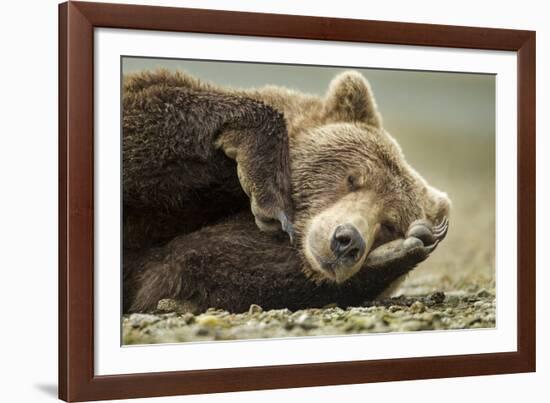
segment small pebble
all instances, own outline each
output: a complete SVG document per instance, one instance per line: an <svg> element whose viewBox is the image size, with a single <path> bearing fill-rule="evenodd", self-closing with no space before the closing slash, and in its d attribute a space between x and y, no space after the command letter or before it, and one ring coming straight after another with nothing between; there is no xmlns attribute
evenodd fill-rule
<svg viewBox="0 0 550 403"><path fill-rule="evenodd" d="M400 324L400 325L397 329L400 331L413 331L422 330L426 326L425 325L422 321L414 320L410 320Z"/></svg>
<svg viewBox="0 0 550 403"><path fill-rule="evenodd" d="M352 332L360 331L373 328L374 327L374 323L366 318L358 317L354 317L348 321L344 327L344 330L349 333L354 333Z"/></svg>
<svg viewBox="0 0 550 403"><path fill-rule="evenodd" d="M211 327L216 326L221 323L217 316L211 315L204 315L199 317L197 321L199 325L204 326Z"/></svg>
<svg viewBox="0 0 550 403"><path fill-rule="evenodd" d="M178 306L177 301L176 301L172 299L162 299L158 302L157 306L157 310L161 312L172 312L177 311Z"/></svg>
<svg viewBox="0 0 550 403"><path fill-rule="evenodd" d="M287 330L291 330L295 327L295 323L294 322L290 320L291 321L286 321L284 324L284 329Z"/></svg>
<svg viewBox="0 0 550 403"><path fill-rule="evenodd" d="M314 322L313 324L311 317L306 313L304 313L300 315L296 321L297 326L298 325L305 330L310 330L318 327Z"/></svg>
<svg viewBox="0 0 550 403"><path fill-rule="evenodd" d="M196 335L201 336L205 336L209 335L210 332L209 329L205 328L200 328L196 330Z"/></svg>
<svg viewBox="0 0 550 403"><path fill-rule="evenodd" d="M477 296L483 298L487 298L492 296L492 294L487 290L483 288L477 292Z"/></svg>
<svg viewBox="0 0 550 403"><path fill-rule="evenodd" d="M445 293L441 291L437 291L439 292L434 292L432 295L431 293L430 300L433 302L437 304L443 303L445 300Z"/></svg>
<svg viewBox="0 0 550 403"><path fill-rule="evenodd" d="M262 313L263 311L262 307L258 305L254 304L251 304L249 308L249 314L255 314Z"/></svg>
<svg viewBox="0 0 550 403"><path fill-rule="evenodd" d="M410 307L410 311L413 313L421 313L425 311L425 306L422 302L418 301L415 301Z"/></svg>
<svg viewBox="0 0 550 403"><path fill-rule="evenodd" d="M193 314L189 313L186 313L181 316L181 317L183 321L187 324L191 324L195 322L195 317Z"/></svg>

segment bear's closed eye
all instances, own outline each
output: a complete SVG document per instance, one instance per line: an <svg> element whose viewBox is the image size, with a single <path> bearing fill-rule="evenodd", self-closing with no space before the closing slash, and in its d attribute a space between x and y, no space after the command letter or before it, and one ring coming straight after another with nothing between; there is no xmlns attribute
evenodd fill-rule
<svg viewBox="0 0 550 403"><path fill-rule="evenodd" d="M392 241L402 236L396 226L389 222L385 222L381 224L381 225L376 237L373 247L374 248L378 246Z"/></svg>
<svg viewBox="0 0 550 403"><path fill-rule="evenodd" d="M361 188L362 184L361 180L359 176L354 174L349 174L346 179L348 190L351 192L359 190Z"/></svg>

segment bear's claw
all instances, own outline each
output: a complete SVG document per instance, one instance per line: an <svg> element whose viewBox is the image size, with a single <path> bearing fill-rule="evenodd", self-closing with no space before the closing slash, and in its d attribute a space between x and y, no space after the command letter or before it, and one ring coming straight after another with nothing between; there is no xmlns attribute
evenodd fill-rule
<svg viewBox="0 0 550 403"><path fill-rule="evenodd" d="M251 197L251 211L254 217L256 224L261 231L268 232L276 232L281 230L288 234L291 244L294 244L294 234L295 236L294 228L286 212L282 210L275 214L271 212L274 209L268 210L262 210L258 205L254 197Z"/></svg>
<svg viewBox="0 0 550 403"><path fill-rule="evenodd" d="M281 211L278 215L278 218L281 224L281 226L282 230L288 234L290 239L290 243L294 245L294 229L292 224L288 218L285 212Z"/></svg>
<svg viewBox="0 0 550 403"><path fill-rule="evenodd" d="M441 222L437 226L433 228L433 233L436 238L440 241L444 239L448 231L448 226L449 222L447 217L444 217Z"/></svg>
<svg viewBox="0 0 550 403"><path fill-rule="evenodd" d="M366 266L370 269L383 269L400 266L404 269L411 269L421 262L427 259L445 237L448 231L449 221L445 216L438 225L434 226L427 220L417 220L411 224L405 238L392 241L380 246L369 253L366 262Z"/></svg>
<svg viewBox="0 0 550 403"><path fill-rule="evenodd" d="M434 246L433 250L438 243L444 239L447 233L449 221L447 217L444 217L438 225L433 226L429 220L424 219L415 221L410 225L406 235L407 238L412 237L420 239L423 243L425 247Z"/></svg>

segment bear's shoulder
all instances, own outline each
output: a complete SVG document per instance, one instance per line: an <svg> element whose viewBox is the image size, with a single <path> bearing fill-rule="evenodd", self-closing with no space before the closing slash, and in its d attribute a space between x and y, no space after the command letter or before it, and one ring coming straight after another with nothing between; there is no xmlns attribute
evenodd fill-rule
<svg viewBox="0 0 550 403"><path fill-rule="evenodd" d="M125 74L123 80L123 94L135 94L149 89L162 87L167 88L186 88L198 91L214 92L222 92L222 88L216 85L199 79L183 71L177 71L173 72L165 69L157 69L155 70L149 70L133 73Z"/></svg>

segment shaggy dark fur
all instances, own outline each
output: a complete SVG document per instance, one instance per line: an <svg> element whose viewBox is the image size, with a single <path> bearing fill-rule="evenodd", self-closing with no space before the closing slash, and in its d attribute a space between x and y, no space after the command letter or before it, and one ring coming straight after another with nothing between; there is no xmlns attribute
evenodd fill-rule
<svg viewBox="0 0 550 403"><path fill-rule="evenodd" d="M258 101L245 97L196 91L190 88L153 85L138 91L125 91L123 101L123 167L124 243L126 248L135 249L157 244L170 239L177 234L194 230L206 224L243 208L248 203L243 187L258 206L258 214L265 220L276 219L279 213L291 214L288 138L283 116L272 108ZM223 151L237 160L241 184L236 173L237 164L226 156Z"/></svg>

